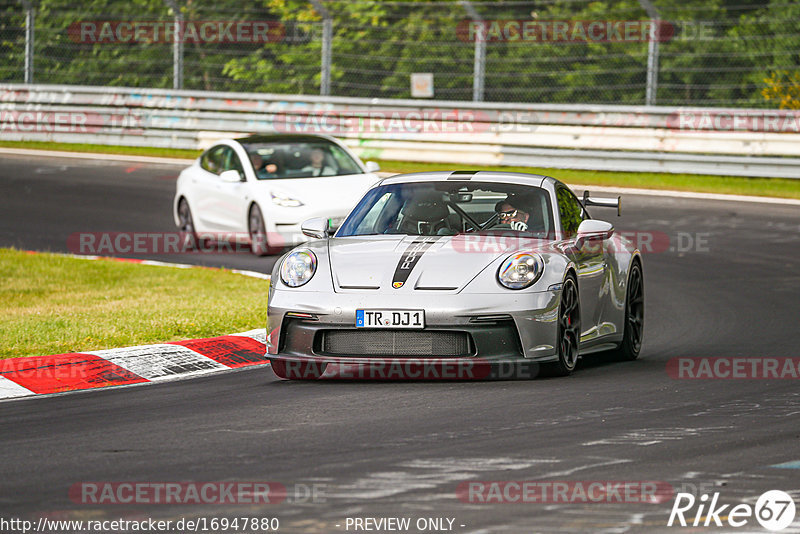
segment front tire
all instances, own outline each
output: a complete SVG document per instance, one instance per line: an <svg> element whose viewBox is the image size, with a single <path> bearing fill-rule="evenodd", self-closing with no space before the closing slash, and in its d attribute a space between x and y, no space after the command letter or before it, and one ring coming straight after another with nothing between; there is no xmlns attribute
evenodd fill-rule
<svg viewBox="0 0 800 534"><path fill-rule="evenodd" d="M626 293L626 301L623 340L620 345L612 354L615 359L623 361L632 361L638 358L641 348L643 335L644 315L644 286L642 270L640 263L636 262L631 265Z"/></svg>
<svg viewBox="0 0 800 534"><path fill-rule="evenodd" d="M561 301L559 306L557 347L558 351L558 361L552 365L553 374L557 376L566 376L572 373L576 366L579 354L579 347L581 330L580 309L580 303L577 284L573 276L569 275L563 282Z"/></svg>
<svg viewBox="0 0 800 534"><path fill-rule="evenodd" d="M199 238L194 225L192 213L188 203L185 198L181 198L178 205L178 215L180 232L182 233L183 247L188 250L194 250L200 247L200 243Z"/></svg>
<svg viewBox="0 0 800 534"><path fill-rule="evenodd" d="M264 256L279 253L282 247L276 247L270 246L267 236L263 215L258 205L254 204L250 210L248 218L248 229L251 245L251 249L252 253L258 256Z"/></svg>

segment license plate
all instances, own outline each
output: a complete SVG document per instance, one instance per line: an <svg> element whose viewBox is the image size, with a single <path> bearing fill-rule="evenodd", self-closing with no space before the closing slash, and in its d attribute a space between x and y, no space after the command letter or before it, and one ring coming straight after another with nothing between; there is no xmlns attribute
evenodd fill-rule
<svg viewBox="0 0 800 534"><path fill-rule="evenodd" d="M360 309L356 311L356 327L367 328L399 328L420 329L424 328L424 310L396 310L386 309L368 310Z"/></svg>

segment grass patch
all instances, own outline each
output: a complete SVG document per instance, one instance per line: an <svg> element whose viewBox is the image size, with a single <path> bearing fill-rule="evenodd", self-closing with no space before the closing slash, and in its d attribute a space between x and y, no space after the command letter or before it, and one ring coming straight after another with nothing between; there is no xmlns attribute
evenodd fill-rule
<svg viewBox="0 0 800 534"><path fill-rule="evenodd" d="M62 143L38 141L0 141L0 147L11 148L75 152L81 152L110 154L133 155L195 159L201 154L202 150L174 149L167 148L145 147L115 146L107 145Z"/></svg>
<svg viewBox="0 0 800 534"><path fill-rule="evenodd" d="M800 179L728 177L724 176L657 173L641 173L517 167L484 167L473 165L459 165L436 163L420 163L393 161L379 161L382 171L403 173L425 171L452 170L456 167L460 170L488 170L535 173L551 176L571 185L591 185L686 191L759 196L764 196L800 199Z"/></svg>
<svg viewBox="0 0 800 534"><path fill-rule="evenodd" d="M53 254L31 254L11 249L0 249L0 358L31 356L104 349L222 335L264 327L266 323L266 305L269 282L247 277L223 270L170 268L112 261L90 261Z"/></svg>
<svg viewBox="0 0 800 534"><path fill-rule="evenodd" d="M588 186L592 185L701 192L800 199L800 179L729 177L725 176L659 173L643 173L516 167L466 165L457 164L376 160L381 166L382 171L398 173L443 170L489 170L543 174L555 177L571 185ZM40 142L22 142L0 141L0 147L4 147L118 154L171 157L195 159L202 151L176 149Z"/></svg>

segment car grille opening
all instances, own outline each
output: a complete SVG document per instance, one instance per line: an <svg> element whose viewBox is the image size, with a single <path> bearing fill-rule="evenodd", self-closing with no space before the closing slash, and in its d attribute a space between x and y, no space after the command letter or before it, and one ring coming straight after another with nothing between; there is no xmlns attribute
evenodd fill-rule
<svg viewBox="0 0 800 534"><path fill-rule="evenodd" d="M471 356L474 352L471 337L467 332L458 331L396 330L325 330L321 332L321 342L320 347L323 353L332 355L351 356L433 357L450 357Z"/></svg>

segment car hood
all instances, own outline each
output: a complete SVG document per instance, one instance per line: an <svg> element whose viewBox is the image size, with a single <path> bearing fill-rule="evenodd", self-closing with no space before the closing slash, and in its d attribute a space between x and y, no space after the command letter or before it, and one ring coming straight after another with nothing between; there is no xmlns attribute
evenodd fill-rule
<svg viewBox="0 0 800 534"><path fill-rule="evenodd" d="M334 287L336 291L358 290L401 291L433 290L458 292L501 256L505 256L525 245L530 245L533 240L509 240L505 243L495 239L487 246L486 239L468 235L450 236L381 236L333 238L328 241L329 256Z"/></svg>
<svg viewBox="0 0 800 534"><path fill-rule="evenodd" d="M270 193L280 194L299 200L306 205L323 205L329 208L331 215L344 213L353 207L369 188L378 181L379 177L371 173L359 174L305 178L275 179L261 180L255 183L260 193L269 201Z"/></svg>

